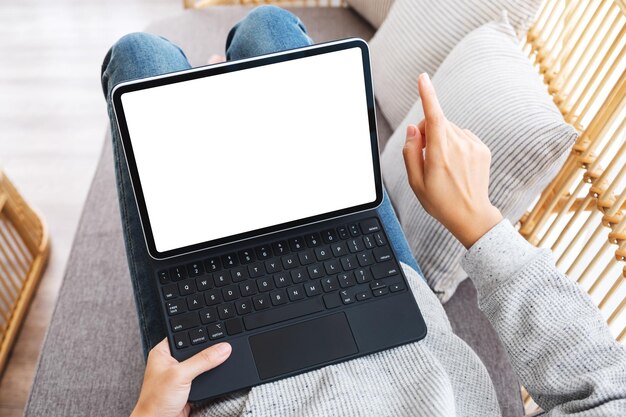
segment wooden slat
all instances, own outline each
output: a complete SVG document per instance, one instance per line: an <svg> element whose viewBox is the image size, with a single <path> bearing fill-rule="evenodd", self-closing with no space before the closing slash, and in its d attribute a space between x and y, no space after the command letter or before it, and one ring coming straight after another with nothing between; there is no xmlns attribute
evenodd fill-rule
<svg viewBox="0 0 626 417"><path fill-rule="evenodd" d="M45 225L35 211L28 207L6 176L0 170L0 199L2 203L0 211L0 374L3 370L19 329L28 310L30 302L44 269L49 253L49 247L47 231Z"/></svg>

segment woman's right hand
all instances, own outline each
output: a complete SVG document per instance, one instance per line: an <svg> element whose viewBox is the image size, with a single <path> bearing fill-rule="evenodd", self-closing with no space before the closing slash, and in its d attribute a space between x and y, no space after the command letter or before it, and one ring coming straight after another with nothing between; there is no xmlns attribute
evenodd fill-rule
<svg viewBox="0 0 626 417"><path fill-rule="evenodd" d="M491 154L489 149L480 139L467 129L461 129L446 119L438 101L434 88L427 74L423 73L417 81L425 117L418 125L409 125L403 153L410 186L426 211L445 226L467 249L488 231L502 220L502 216L498 209L490 203L488 192Z"/></svg>
<svg viewBox="0 0 626 417"><path fill-rule="evenodd" d="M149 354L140 395L131 417L187 417L190 412L190 406L187 401L191 387L192 380L201 374L221 365L231 355L231 346L227 343L221 343L211 346L180 363L171 355L167 339L164 339L151 350Z"/></svg>

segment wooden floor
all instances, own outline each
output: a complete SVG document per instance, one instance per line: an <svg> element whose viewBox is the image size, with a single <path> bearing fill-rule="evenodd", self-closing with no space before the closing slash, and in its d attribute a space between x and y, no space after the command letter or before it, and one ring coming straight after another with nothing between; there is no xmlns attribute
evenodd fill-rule
<svg viewBox="0 0 626 417"><path fill-rule="evenodd" d="M118 38L128 32L140 30L153 19L178 13L182 7L182 0L22 0L0 2L0 152L0 165L26 199L40 210L49 226L52 244L51 259L7 367L0 381L0 417L21 416L28 396L42 341L52 313L81 210L96 164L106 126L106 111L99 80L100 63L109 46Z"/></svg>

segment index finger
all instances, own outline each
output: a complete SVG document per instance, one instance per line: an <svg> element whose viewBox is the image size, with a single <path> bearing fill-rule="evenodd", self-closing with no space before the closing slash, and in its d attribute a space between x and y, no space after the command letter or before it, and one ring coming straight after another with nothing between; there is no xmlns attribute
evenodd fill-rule
<svg viewBox="0 0 626 417"><path fill-rule="evenodd" d="M421 99L426 122L426 136L436 136L432 139L440 139L445 132L445 116L437 98L436 93L428 74L422 72L418 79L418 88Z"/></svg>

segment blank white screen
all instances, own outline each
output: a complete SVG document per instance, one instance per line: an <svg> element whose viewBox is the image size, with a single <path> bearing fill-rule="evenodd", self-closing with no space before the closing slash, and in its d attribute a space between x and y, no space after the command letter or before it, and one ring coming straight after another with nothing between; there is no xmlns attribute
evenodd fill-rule
<svg viewBox="0 0 626 417"><path fill-rule="evenodd" d="M122 94L121 98L156 248L162 252L375 201L376 195L361 49L354 48L346 50Z"/></svg>

